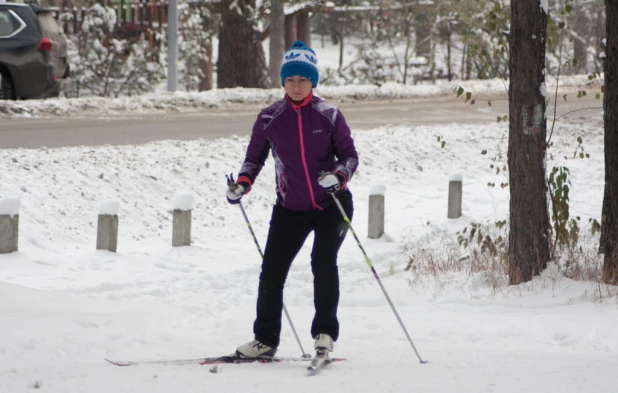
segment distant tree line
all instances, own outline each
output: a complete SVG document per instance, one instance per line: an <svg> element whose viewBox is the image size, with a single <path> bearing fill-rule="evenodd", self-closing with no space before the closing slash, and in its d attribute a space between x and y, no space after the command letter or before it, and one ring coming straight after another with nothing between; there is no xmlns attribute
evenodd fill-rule
<svg viewBox="0 0 618 393"><path fill-rule="evenodd" d="M333 3L320 0L282 2L278 0L267 0L258 7L255 0L220 0L216 2L200 0L180 0L181 14L180 29L184 47L193 49L180 54L180 64L185 61L185 54L190 56L184 80L201 81L184 85L191 90L206 90L215 86L214 75L217 87L275 87L281 55L298 35L294 28L308 30L321 39L313 44L317 48L327 40L339 46L340 56L338 68L323 68L323 84L363 83L380 85L387 82L411 83L434 82L438 79L482 79L508 76L509 66L507 36L503 34L510 26L510 9L504 0L481 1L471 0L445 3L416 0L402 1L365 1L339 0ZM599 57L605 32L605 7L601 0L553 1L549 13L556 13L567 4L571 10L563 28L566 36L556 45L558 25L548 24L546 67L549 73L554 73L559 65L559 49L571 60L562 73L602 72L602 61ZM160 2L144 2L131 13L130 0L118 0L113 3L100 1L98 6L115 9L116 25L107 34L116 39L145 40L158 51L165 47L166 34L158 24L167 17L157 9L155 14L149 15ZM82 34L81 25L86 18L80 13L74 14L71 0L55 0L55 5L66 11L59 16L62 23L80 27L75 33ZM306 10L306 27L301 25L300 18L290 18L289 14L300 9ZM269 58L265 59L263 42L269 38ZM217 39L217 65L213 60L213 42ZM96 3L83 2L90 9ZM119 11L120 5L124 5L124 14Z"/></svg>

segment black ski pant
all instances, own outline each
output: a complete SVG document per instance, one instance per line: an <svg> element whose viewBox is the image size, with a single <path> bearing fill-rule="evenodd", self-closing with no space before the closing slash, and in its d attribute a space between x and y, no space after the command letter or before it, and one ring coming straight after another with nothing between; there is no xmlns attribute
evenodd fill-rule
<svg viewBox="0 0 618 393"><path fill-rule="evenodd" d="M284 285L292 263L310 233L314 231L314 239L311 257L311 267L313 275L314 299L315 313L311 328L311 335L327 334L337 341L339 333L339 323L337 317L337 311L339 299L339 280L337 262L337 255L346 235L348 227L336 205L332 203L322 210L307 212L293 212L276 203L273 209L259 282L257 306L257 317L254 323L255 339L272 347L278 347L280 340ZM347 191L339 194L338 198L351 221L353 213L353 205L351 193Z"/></svg>

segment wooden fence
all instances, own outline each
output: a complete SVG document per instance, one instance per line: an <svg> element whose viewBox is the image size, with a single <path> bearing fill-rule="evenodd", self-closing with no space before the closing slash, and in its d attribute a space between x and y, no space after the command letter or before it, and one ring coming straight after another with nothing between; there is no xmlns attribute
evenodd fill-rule
<svg viewBox="0 0 618 393"><path fill-rule="evenodd" d="M117 17L116 28L127 32L135 31L144 32L165 31L167 27L167 14L168 0L117 0L117 3L109 4L108 7L114 9ZM295 40L300 39L310 46L311 32L309 13L311 9L302 7L291 11L285 16L285 47L290 47ZM57 21L67 35L72 35L80 32L88 7L76 7L54 6L55 0L51 0L51 5L55 11ZM262 41L270 35L268 23L262 33ZM318 9L318 12L332 12L331 8L326 7ZM194 1L188 4L192 7L197 7L198 3ZM217 7L213 5L210 12L217 13ZM182 22L179 27L182 31Z"/></svg>

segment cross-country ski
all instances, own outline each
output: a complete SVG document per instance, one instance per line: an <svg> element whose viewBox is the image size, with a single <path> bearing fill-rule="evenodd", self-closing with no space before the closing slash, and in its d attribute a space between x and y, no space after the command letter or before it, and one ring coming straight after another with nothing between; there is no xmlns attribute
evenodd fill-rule
<svg viewBox="0 0 618 393"><path fill-rule="evenodd" d="M128 361L109 359L103 359L116 366L126 367L129 366L152 365L191 365L189 364L200 365L229 364L264 363L311 363L310 368L314 363L312 358L294 357L273 357L251 358L245 358L234 355L202 358L186 359L138 360L134 361ZM339 362L346 361L346 358L333 358L328 362Z"/></svg>
<svg viewBox="0 0 618 393"><path fill-rule="evenodd" d="M334 361L338 361L335 357L334 359L327 357L320 356L316 356L316 357L312 359L311 364L307 367L307 371L308 370L313 374L317 373L318 370Z"/></svg>

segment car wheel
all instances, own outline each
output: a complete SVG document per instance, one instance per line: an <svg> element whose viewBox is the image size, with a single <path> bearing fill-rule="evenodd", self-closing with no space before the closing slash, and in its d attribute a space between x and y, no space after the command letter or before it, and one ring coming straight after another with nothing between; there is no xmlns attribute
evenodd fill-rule
<svg viewBox="0 0 618 393"><path fill-rule="evenodd" d="M13 84L10 78L11 77L6 76L4 73L0 72L0 99L8 100L11 99L11 100L15 99L15 94Z"/></svg>

